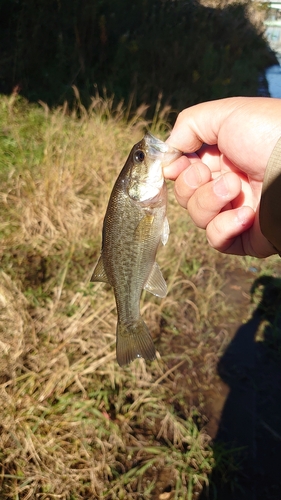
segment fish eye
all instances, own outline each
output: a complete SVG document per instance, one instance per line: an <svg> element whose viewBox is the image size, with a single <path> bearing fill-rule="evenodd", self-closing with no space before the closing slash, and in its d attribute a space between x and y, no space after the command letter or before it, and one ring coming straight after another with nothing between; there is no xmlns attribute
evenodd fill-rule
<svg viewBox="0 0 281 500"><path fill-rule="evenodd" d="M137 150L136 152L135 150L134 157L134 161L137 161L135 162L140 163L144 161L145 157L145 153L141 150Z"/></svg>

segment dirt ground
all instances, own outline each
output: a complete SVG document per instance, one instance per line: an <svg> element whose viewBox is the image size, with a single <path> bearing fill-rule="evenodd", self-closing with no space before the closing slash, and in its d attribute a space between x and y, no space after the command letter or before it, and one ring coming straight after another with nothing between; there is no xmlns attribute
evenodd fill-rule
<svg viewBox="0 0 281 500"><path fill-rule="evenodd" d="M260 300L252 316L247 323L240 324L233 328L233 337L218 365L219 381L208 397L206 412L209 418L207 430L216 443L222 443L227 447L237 449L237 457L239 461L239 470L234 470L231 478L224 479L215 467L212 474L212 486L200 496L200 500L279 500L281 496L281 327L281 279L268 276L252 280L252 291L260 289ZM241 319L243 315L243 309L251 297L250 292L251 284L247 272L244 277L240 275L231 275L224 291L233 299L233 307L241 310Z"/></svg>

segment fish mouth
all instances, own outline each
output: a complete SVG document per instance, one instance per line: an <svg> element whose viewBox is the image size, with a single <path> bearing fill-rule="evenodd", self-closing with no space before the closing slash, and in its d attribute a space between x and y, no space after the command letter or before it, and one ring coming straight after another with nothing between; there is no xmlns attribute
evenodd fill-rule
<svg viewBox="0 0 281 500"><path fill-rule="evenodd" d="M177 149L171 146L165 142L159 139L154 136L149 132L147 132L144 137L144 140L147 154L150 160L160 160L162 168L167 166L181 156L183 153Z"/></svg>
<svg viewBox="0 0 281 500"><path fill-rule="evenodd" d="M142 143L142 147L144 147L146 158L146 167L147 169L142 179L138 184L138 201L142 203L148 204L148 202L156 202L157 197L161 196L163 186L165 182L162 168L167 166L182 155L183 153L180 151L161 140L153 136L151 133L147 132L144 137Z"/></svg>

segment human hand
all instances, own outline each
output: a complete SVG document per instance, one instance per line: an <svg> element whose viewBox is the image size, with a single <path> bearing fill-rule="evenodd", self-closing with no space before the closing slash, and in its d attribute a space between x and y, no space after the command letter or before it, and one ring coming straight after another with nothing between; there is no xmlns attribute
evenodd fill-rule
<svg viewBox="0 0 281 500"><path fill-rule="evenodd" d="M164 176L175 181L175 194L178 201L188 212L197 226L206 229L206 235L211 246L220 251L226 253L264 257L276 253L275 249L262 234L259 223L259 206L264 175L267 163L275 145L281 134L281 99L235 97L200 104L186 109L179 114L170 136L167 141L172 146L187 153L164 169Z"/></svg>

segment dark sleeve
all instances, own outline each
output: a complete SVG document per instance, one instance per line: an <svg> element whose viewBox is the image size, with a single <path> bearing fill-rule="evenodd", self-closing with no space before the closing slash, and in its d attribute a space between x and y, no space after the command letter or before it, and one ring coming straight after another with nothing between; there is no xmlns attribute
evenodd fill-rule
<svg viewBox="0 0 281 500"><path fill-rule="evenodd" d="M262 233L275 248L280 255L281 253L281 137L277 143L269 159L266 169L263 185L260 206L259 220Z"/></svg>

